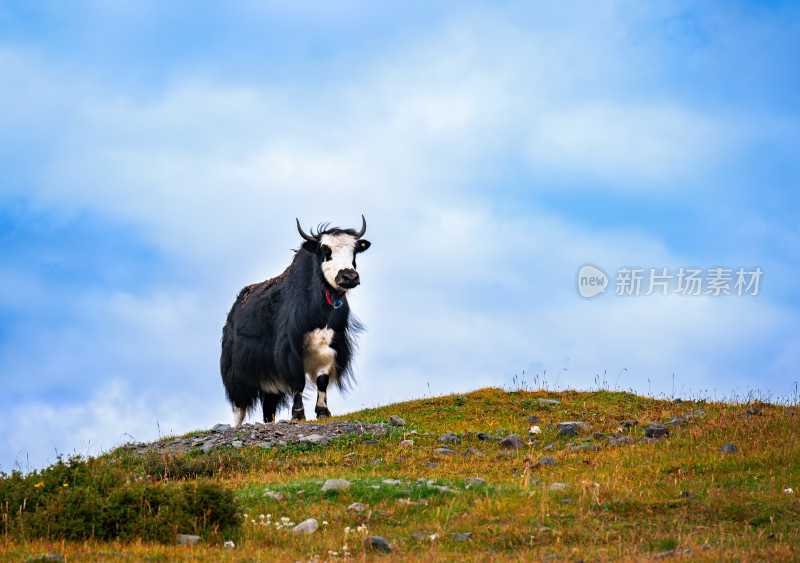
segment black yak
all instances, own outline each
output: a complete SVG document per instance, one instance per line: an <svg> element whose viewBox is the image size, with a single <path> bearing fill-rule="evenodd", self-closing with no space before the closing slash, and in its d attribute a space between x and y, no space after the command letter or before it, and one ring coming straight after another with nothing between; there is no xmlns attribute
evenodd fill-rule
<svg viewBox="0 0 800 563"><path fill-rule="evenodd" d="M235 426L240 425L248 412L261 400L264 422L273 421L278 408L292 401L292 419L303 420L305 415L302 397L307 375L316 385L318 393L315 411L318 419L331 416L327 404L327 389L329 382L345 389L352 376L350 364L354 348L354 336L363 328L351 314L346 293L361 282L356 267L356 256L369 248L370 242L362 238L366 230L366 221L362 215L362 230L319 227L317 234L305 234L297 220L297 228L304 241L297 251L291 264L280 276L242 288L230 311L223 329L220 367L227 398L233 407Z"/></svg>

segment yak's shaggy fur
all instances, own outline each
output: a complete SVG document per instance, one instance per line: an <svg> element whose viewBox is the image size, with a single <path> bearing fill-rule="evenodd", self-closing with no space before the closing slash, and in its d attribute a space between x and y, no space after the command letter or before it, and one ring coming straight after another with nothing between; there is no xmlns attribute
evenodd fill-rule
<svg viewBox="0 0 800 563"><path fill-rule="evenodd" d="M351 360L355 344L354 337L364 328L351 313L345 291L334 288L326 279L321 265L330 257L330 251L319 242L323 235L348 235L358 247L355 252L366 250L371 243L359 240L354 229L329 228L323 225L314 237L317 243L306 240L296 252L292 264L279 276L242 289L230 311L223 329L220 367L227 398L233 404L237 424L241 423L246 413L254 408L259 399L262 403L264 422L273 421L277 409L293 400L293 418L304 419L302 394L306 381L304 358L308 359L306 347L313 339L306 336L318 329L328 328L334 331L325 352L330 356L330 348L335 352L335 368L328 373L308 373L320 393L316 409L318 419L330 415L325 400L328 381L345 390L352 382ZM342 305L335 309L328 300L342 300Z"/></svg>

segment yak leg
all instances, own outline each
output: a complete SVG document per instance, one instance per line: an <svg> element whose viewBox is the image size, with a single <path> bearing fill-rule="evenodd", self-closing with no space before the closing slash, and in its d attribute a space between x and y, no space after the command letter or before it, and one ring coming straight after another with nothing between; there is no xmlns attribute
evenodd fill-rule
<svg viewBox="0 0 800 563"><path fill-rule="evenodd" d="M277 408L281 401L281 394L268 393L263 391L261 393L261 398L264 422L274 422Z"/></svg>
<svg viewBox="0 0 800 563"><path fill-rule="evenodd" d="M326 374L319 374L316 379L316 384L318 391L317 400L315 408L315 412L317 416L317 419L322 419L330 417L331 415L327 405L327 388L329 380L329 376Z"/></svg>
<svg viewBox="0 0 800 563"><path fill-rule="evenodd" d="M234 418L234 426L236 427L240 426L245 418L246 414L246 409L234 406L233 408Z"/></svg>
<svg viewBox="0 0 800 563"><path fill-rule="evenodd" d="M306 420L304 409L303 400L303 395L302 390L293 393L292 420Z"/></svg>

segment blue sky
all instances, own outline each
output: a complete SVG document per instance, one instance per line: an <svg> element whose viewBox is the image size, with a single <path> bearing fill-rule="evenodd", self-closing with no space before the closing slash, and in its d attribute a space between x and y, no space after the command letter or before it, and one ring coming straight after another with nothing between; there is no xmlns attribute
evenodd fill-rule
<svg viewBox="0 0 800 563"><path fill-rule="evenodd" d="M800 8L789 2L637 3L621 1L468 3L272 2L5 2L0 3L0 380L0 470L40 467L60 453L96 453L132 438L144 440L232 421L218 374L220 327L240 287L281 273L300 242L293 223L356 226L364 213L373 247L358 263L363 283L351 296L352 308L367 326L355 367L360 383L350 394L329 399L334 414L421 396L512 384L515 374L552 388L596 389L598 382L642 393L730 398L754 392L786 398L800 379L800 303L796 290L800 252L800 160ZM618 268L710 268L718 266L763 270L758 296L614 296ZM609 274L610 290L590 300L578 295L576 272L588 262Z"/></svg>

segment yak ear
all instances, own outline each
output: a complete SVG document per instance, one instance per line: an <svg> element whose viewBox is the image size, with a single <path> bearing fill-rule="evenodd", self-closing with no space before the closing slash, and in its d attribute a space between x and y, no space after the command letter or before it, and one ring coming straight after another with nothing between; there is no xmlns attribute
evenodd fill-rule
<svg viewBox="0 0 800 563"><path fill-rule="evenodd" d="M318 244L315 242L306 241L302 244L302 248L307 251L311 253L316 253Z"/></svg>

